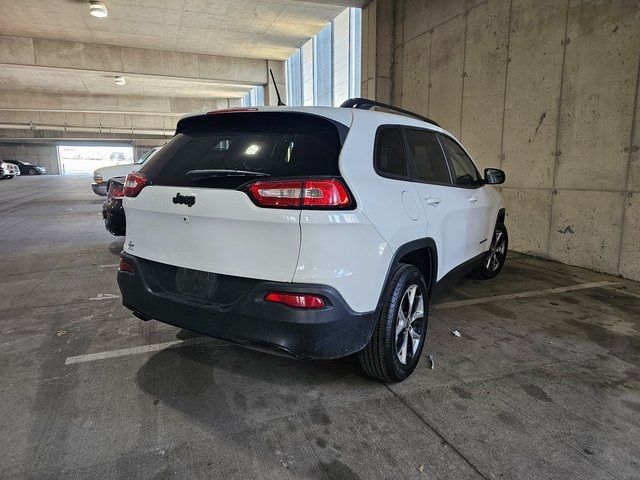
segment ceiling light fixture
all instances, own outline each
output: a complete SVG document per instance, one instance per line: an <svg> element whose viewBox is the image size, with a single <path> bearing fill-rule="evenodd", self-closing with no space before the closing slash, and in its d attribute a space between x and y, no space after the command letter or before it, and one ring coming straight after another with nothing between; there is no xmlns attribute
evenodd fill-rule
<svg viewBox="0 0 640 480"><path fill-rule="evenodd" d="M119 86L122 86L126 84L126 82L125 78L121 76L117 76L116 78L115 76L115 84Z"/></svg>
<svg viewBox="0 0 640 480"><path fill-rule="evenodd" d="M102 18L106 17L108 16L108 12L106 7L104 3L100 1L91 1L90 8L89 10L91 15L95 17Z"/></svg>

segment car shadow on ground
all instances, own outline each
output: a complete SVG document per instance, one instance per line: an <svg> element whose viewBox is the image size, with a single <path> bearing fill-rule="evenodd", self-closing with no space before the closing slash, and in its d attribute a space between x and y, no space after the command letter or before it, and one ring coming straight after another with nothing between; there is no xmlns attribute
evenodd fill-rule
<svg viewBox="0 0 640 480"><path fill-rule="evenodd" d="M151 356L139 370L136 376L137 385L152 398L155 405L161 404L175 409L197 421L217 430L248 428L261 420L286 416L297 410L307 410L318 401L335 392L338 397L343 396L346 384L352 392L354 386L362 385L365 390L369 387L377 389L383 385L362 377L357 368L357 361L352 357L328 361L302 361L260 352L224 343L183 330L176 337L183 340L197 340L201 337L203 342L163 350Z"/></svg>

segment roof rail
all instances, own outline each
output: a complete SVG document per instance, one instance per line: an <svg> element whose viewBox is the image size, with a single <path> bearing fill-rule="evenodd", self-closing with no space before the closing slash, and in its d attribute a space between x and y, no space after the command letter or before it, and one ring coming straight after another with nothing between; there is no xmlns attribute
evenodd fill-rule
<svg viewBox="0 0 640 480"><path fill-rule="evenodd" d="M408 116L413 117L432 124L439 127L439 124L428 118L413 112L380 102L363 98L353 98L345 101L339 106L342 108L352 108L369 110L374 107L378 107Z"/></svg>

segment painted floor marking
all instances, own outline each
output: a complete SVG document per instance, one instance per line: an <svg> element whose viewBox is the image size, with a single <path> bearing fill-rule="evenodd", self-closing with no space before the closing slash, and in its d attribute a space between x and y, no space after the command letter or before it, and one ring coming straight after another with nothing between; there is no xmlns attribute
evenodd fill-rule
<svg viewBox="0 0 640 480"><path fill-rule="evenodd" d="M116 268L120 265L118 264L106 264L104 265L100 265L100 269L109 268Z"/></svg>
<svg viewBox="0 0 640 480"><path fill-rule="evenodd" d="M101 300L116 299L120 298L119 295L105 293L101 293L94 297L89 298L89 300L97 301Z"/></svg>
<svg viewBox="0 0 640 480"><path fill-rule="evenodd" d="M114 350L74 356L66 358L65 365L69 365L138 354L153 352L169 348L175 348L206 343L216 341L208 337L200 337L192 339L172 341ZM505 300L542 296L550 294L574 291L595 288L608 287L619 284L619 282L602 281L604 282L595 282L548 289L523 292L518 293L477 298L458 301L453 301L434 305L433 308L438 310ZM94 299L118 298L118 296L103 296L111 294L101 294ZM628 294L631 292L615 289L616 292Z"/></svg>
<svg viewBox="0 0 640 480"><path fill-rule="evenodd" d="M437 310L492 302L497 301L521 298L527 298L557 293L567 292L616 285L620 282L601 281L603 282L597 282L587 283L541 290L530 291L511 294L491 296L464 300L447 302L435 305L431 308L438 309Z"/></svg>
<svg viewBox="0 0 640 480"><path fill-rule="evenodd" d="M80 355L66 358L65 365L69 365L125 356L152 352L165 349L212 342L213 338L204 337L185 340L178 340L166 342L127 348Z"/></svg>

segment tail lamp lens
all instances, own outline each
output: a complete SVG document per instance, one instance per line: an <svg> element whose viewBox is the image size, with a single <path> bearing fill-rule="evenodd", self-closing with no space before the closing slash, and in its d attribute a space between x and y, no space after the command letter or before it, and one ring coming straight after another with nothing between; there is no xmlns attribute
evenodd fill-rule
<svg viewBox="0 0 640 480"><path fill-rule="evenodd" d="M258 181L249 185L248 190L250 195L256 204L262 207L291 208L348 208L352 206L352 200L344 184L337 178L327 179L287 180L283 181Z"/></svg>
<svg viewBox="0 0 640 480"><path fill-rule="evenodd" d="M124 195L124 185L120 185L111 184L108 191L108 196L112 198L118 199L123 197Z"/></svg>
<svg viewBox="0 0 640 480"><path fill-rule="evenodd" d="M134 269L133 265L128 262L125 258L121 257L120 258L119 263L118 270L124 272L133 273Z"/></svg>
<svg viewBox="0 0 640 480"><path fill-rule="evenodd" d="M319 296L310 294L299 294L279 292L270 292L263 298L266 301L283 304L292 308L309 309L320 309L325 307L325 302L323 298Z"/></svg>
<svg viewBox="0 0 640 480"><path fill-rule="evenodd" d="M128 174L124 186L124 196L129 197L136 197L148 182L148 178L143 173L139 172L135 172Z"/></svg>

